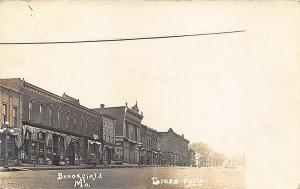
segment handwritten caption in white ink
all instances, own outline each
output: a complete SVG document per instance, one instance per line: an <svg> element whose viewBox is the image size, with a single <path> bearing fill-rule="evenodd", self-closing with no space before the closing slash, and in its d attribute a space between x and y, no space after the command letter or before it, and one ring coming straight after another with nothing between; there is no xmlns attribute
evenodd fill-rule
<svg viewBox="0 0 300 189"><path fill-rule="evenodd" d="M74 180L74 188L90 188L91 186L90 182L102 179L102 173L95 173L89 174L91 173L83 174L78 173L74 174L68 174L58 173L57 181L58 180Z"/></svg>
<svg viewBox="0 0 300 189"><path fill-rule="evenodd" d="M199 187L203 186L204 182L203 183L203 179L197 178L182 178L184 179L176 178L164 178L152 177L151 180L153 185L183 185L185 187L190 187L194 186Z"/></svg>

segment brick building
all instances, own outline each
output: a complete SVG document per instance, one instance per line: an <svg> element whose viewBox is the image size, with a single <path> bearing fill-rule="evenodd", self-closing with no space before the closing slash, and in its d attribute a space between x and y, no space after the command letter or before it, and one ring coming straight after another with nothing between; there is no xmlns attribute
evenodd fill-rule
<svg viewBox="0 0 300 189"><path fill-rule="evenodd" d="M11 161L18 159L20 157L21 135L21 129L22 127L20 115L22 114L22 98L21 93L16 90L6 87L0 84L0 100L1 104L0 115L1 113L0 121L1 125L0 126L0 164L4 164L4 159L6 154L5 149L5 144L7 141L7 150L8 160ZM3 128L7 124L9 128ZM6 136L6 131L8 132Z"/></svg>
<svg viewBox="0 0 300 189"><path fill-rule="evenodd" d="M100 113L109 115L116 118L115 135L116 146L115 147L115 160L116 164L139 164L140 160L141 141L140 136L141 122L144 116L139 111L137 104L130 108L126 104L125 106L115 107L104 107L104 105L99 108L95 108L94 110Z"/></svg>
<svg viewBox="0 0 300 189"><path fill-rule="evenodd" d="M189 156L188 154L188 159L189 163L188 161L188 166L194 167L195 165L196 167L196 156L195 158L196 152L195 154L194 150L190 149L188 150Z"/></svg>
<svg viewBox="0 0 300 189"><path fill-rule="evenodd" d="M116 119L106 114L102 114L101 118L101 122L102 126L101 127L102 131L99 133L103 133L101 137L103 142L103 158L104 164L115 164L115 154L114 150L115 146L115 129Z"/></svg>
<svg viewBox="0 0 300 189"><path fill-rule="evenodd" d="M95 162L101 163L102 159L102 141L103 131L101 121L102 115L95 111L80 105L79 100L67 95L59 96L31 84L23 80L17 78L15 79L0 79L0 85L4 86L10 90L10 94L15 94L20 96L20 103L12 106L18 108L18 117L21 121L17 127L21 130L21 144L19 148L20 154L19 158L23 163L46 164L54 164L58 165L69 164L74 165ZM4 94L6 90L2 86L0 94ZM5 103L4 98L1 98L2 103ZM15 119L13 117L9 119Z"/></svg>
<svg viewBox="0 0 300 189"><path fill-rule="evenodd" d="M167 132L158 132L161 134L162 138L163 145L162 152L162 159L163 165L167 165L188 166L189 162L189 155L188 148L189 140L185 139L183 135L181 136L175 133L171 127Z"/></svg>
<svg viewBox="0 0 300 189"><path fill-rule="evenodd" d="M162 151L161 153L162 147L162 142L161 135L155 130L142 124L141 131L141 140L142 144L140 160L141 164L148 165L160 165L162 164L161 160L162 156Z"/></svg>
<svg viewBox="0 0 300 189"><path fill-rule="evenodd" d="M188 166L191 162L193 154L188 152L188 140L177 134L171 129L166 132L159 132L145 125L141 124L143 118L143 114L139 109L136 103L131 109L127 105L118 107L106 107L102 104L100 108L90 109L81 105L79 99L74 98L66 94L59 96L29 83L24 80L17 78L11 79L0 79L1 126L0 131L0 162L2 163L7 150L8 159L12 162L19 163L66 165L73 165L97 163L100 164L133 164L156 165L183 165ZM9 129L4 129L8 125ZM8 144L6 149L4 144Z"/></svg>

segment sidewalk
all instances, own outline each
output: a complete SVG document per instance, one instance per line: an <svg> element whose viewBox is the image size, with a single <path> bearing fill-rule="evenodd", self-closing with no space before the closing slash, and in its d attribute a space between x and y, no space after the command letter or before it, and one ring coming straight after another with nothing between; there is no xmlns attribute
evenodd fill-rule
<svg viewBox="0 0 300 189"><path fill-rule="evenodd" d="M160 166L148 165L142 165L140 166L136 164L131 164L133 165L98 165L95 167L92 165L86 165L68 166L64 166L46 165L40 165L32 166L34 165L15 166L11 166L8 168L6 168L0 167L0 172L16 171L39 170L58 170L77 169L101 169L120 168L133 168L152 167L158 167Z"/></svg>

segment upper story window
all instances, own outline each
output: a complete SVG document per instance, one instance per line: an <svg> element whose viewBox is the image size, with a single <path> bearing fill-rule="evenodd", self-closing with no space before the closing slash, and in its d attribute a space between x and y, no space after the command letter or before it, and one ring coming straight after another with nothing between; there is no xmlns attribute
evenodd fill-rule
<svg viewBox="0 0 300 189"><path fill-rule="evenodd" d="M13 127L17 127L18 115L17 111L17 107L13 107Z"/></svg>
<svg viewBox="0 0 300 189"><path fill-rule="evenodd" d="M40 122L44 121L43 120L44 110L44 106L42 103L40 106L39 112L40 110Z"/></svg>
<svg viewBox="0 0 300 189"><path fill-rule="evenodd" d="M58 120L58 125L60 128L61 124L61 109L59 109L58 112L57 116Z"/></svg>
<svg viewBox="0 0 300 189"><path fill-rule="evenodd" d="M4 125L7 120L8 122L8 113L7 104L2 104L2 117L3 123Z"/></svg>
<svg viewBox="0 0 300 189"><path fill-rule="evenodd" d="M67 128L69 125L70 117L70 113L68 112L66 117L67 123Z"/></svg>
<svg viewBox="0 0 300 189"><path fill-rule="evenodd" d="M80 127L83 128L83 124L84 120L83 116L81 116L80 123Z"/></svg>
<svg viewBox="0 0 300 189"><path fill-rule="evenodd" d="M134 138L137 142L138 138L138 130L136 126L134 129Z"/></svg>
<svg viewBox="0 0 300 189"><path fill-rule="evenodd" d="M95 131L95 125L93 119L91 123L91 128L93 134Z"/></svg>
<svg viewBox="0 0 300 189"><path fill-rule="evenodd" d="M49 125L52 125L53 123L53 111L51 106L49 109Z"/></svg>
<svg viewBox="0 0 300 189"><path fill-rule="evenodd" d="M86 129L86 134L90 134L90 129L89 120L87 118L86 123L86 128L85 131Z"/></svg>
<svg viewBox="0 0 300 189"><path fill-rule="evenodd" d="M31 120L32 118L32 114L33 104L33 100L29 100L28 114L28 119Z"/></svg>
<svg viewBox="0 0 300 189"><path fill-rule="evenodd" d="M76 128L77 120L77 116L75 115L73 120L74 128Z"/></svg>

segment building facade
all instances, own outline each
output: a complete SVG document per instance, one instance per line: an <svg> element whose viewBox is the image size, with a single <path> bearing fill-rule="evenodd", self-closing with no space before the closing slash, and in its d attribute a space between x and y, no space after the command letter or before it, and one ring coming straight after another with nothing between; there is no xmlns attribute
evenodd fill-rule
<svg viewBox="0 0 300 189"><path fill-rule="evenodd" d="M102 134L103 154L103 164L107 165L111 164L115 164L115 154L114 150L115 146L115 127L116 119L108 115L104 114L102 114L101 121L102 125L101 130L102 128Z"/></svg>
<svg viewBox="0 0 300 189"><path fill-rule="evenodd" d="M142 145L140 157L140 163L144 165L162 165L162 151L161 153L162 147L162 142L161 135L155 130L142 124L141 131L141 139Z"/></svg>
<svg viewBox="0 0 300 189"><path fill-rule="evenodd" d="M0 84L5 87L18 92L20 95L20 100L21 104L14 106L19 107L20 131L20 137L21 141L18 150L20 155L16 158L24 163L41 164L68 165L88 164L92 162L100 163L102 160L102 141L103 131L101 123L101 114L85 107L80 104L79 100L73 98L67 95L59 96L17 78L18 79L1 79ZM2 94L4 90L0 89Z"/></svg>
<svg viewBox="0 0 300 189"><path fill-rule="evenodd" d="M190 149L188 150L189 156L188 157L189 163L188 161L188 166L195 167L193 166L197 166L196 163L196 152L195 154L194 150Z"/></svg>
<svg viewBox="0 0 300 189"><path fill-rule="evenodd" d="M0 85L0 100L1 104L0 115L1 113L0 121L1 125L0 126L0 164L4 164L5 155L7 155L8 161L12 161L16 160L20 157L21 135L21 130L22 126L21 122L22 108L22 98L21 93L16 90ZM5 150L7 144L7 153ZM4 128L7 124L8 128Z"/></svg>
<svg viewBox="0 0 300 189"><path fill-rule="evenodd" d="M94 109L96 111L100 113L109 115L116 118L115 135L115 164L139 164L140 162L141 141L140 137L141 123L143 116L140 112L136 103L133 107L129 108L126 102L126 106L114 107L106 107L105 108L103 104L102 107Z"/></svg>
<svg viewBox="0 0 300 189"><path fill-rule="evenodd" d="M163 146L162 151L162 159L163 165L182 166L188 166L189 162L189 155L188 148L189 140L185 139L183 135L181 136L175 133L171 127L167 132L160 132L162 139Z"/></svg>
<svg viewBox="0 0 300 189"><path fill-rule="evenodd" d="M160 165L174 165L187 166L191 164L191 159L194 158L192 153L188 151L188 140L177 134L171 129L166 132L159 132L145 125L141 124L143 118L143 114L138 108L137 103L130 108L127 105L118 107L106 107L102 104L100 108L90 109L81 105L79 99L76 99L66 94L59 96L36 86L18 78L0 79L0 97L1 107L0 111L1 115L0 120L0 164L8 162L18 164L38 164L65 165L98 164L119 164Z"/></svg>

